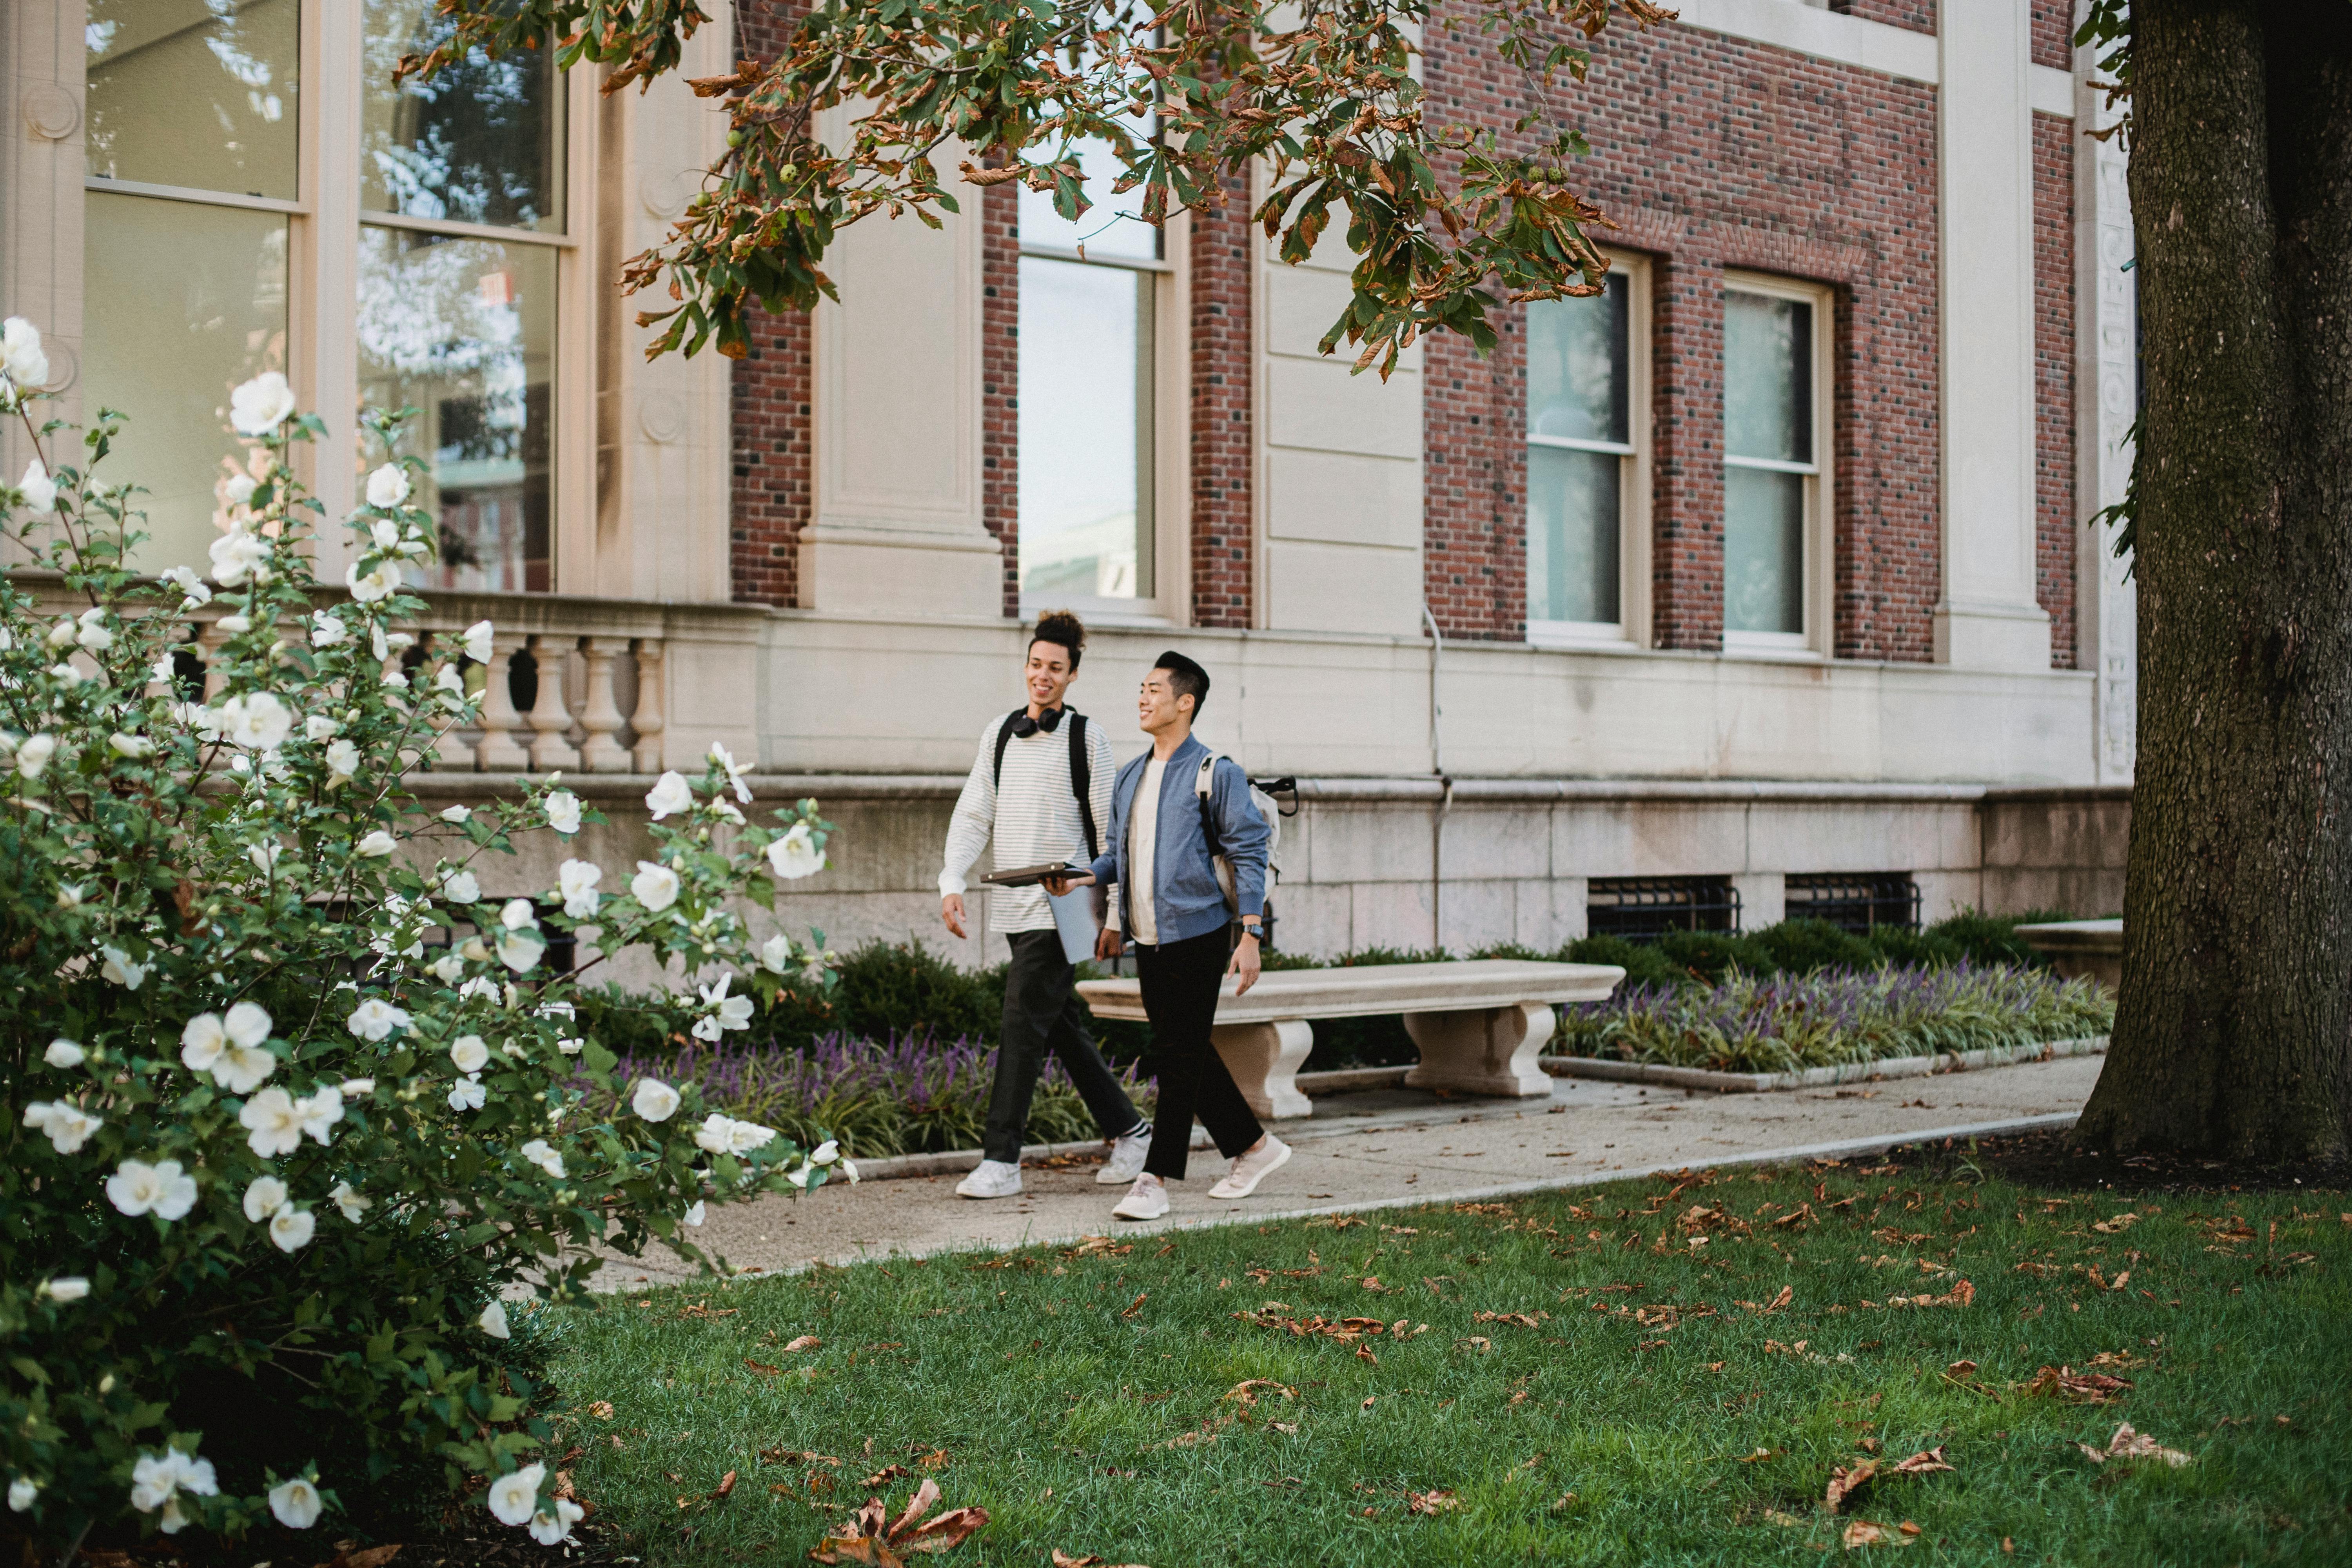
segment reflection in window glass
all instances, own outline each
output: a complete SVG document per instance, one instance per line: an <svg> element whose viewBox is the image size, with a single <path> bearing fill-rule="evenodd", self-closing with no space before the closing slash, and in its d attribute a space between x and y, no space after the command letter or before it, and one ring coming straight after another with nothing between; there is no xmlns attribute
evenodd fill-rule
<svg viewBox="0 0 2352 1568"><path fill-rule="evenodd" d="M1622 273L1612 273L1602 296L1531 302L1528 310L1528 431L1530 436L1622 443L1628 439L1628 288Z"/></svg>
<svg viewBox="0 0 2352 1568"><path fill-rule="evenodd" d="M1802 569L1806 479L1803 475L1734 467L1726 470L1725 625L1728 631L1789 634L1803 633Z"/></svg>
<svg viewBox="0 0 2352 1568"><path fill-rule="evenodd" d="M86 33L87 170L99 177L296 200L300 0L89 0Z"/></svg>
<svg viewBox="0 0 2352 1568"><path fill-rule="evenodd" d="M1725 409L1727 450L1731 456L1798 462L1811 461L1811 307L1801 301L1731 291L1726 295L1725 345Z"/></svg>
<svg viewBox="0 0 2352 1568"><path fill-rule="evenodd" d="M1025 257L1019 262L1019 469L1018 571L1022 593L1128 598L1152 595L1152 275L1127 268Z"/></svg>
<svg viewBox="0 0 2352 1568"><path fill-rule="evenodd" d="M495 61L477 54L443 70L434 80L393 85L394 70L403 56L433 48L448 36L454 24L437 14L437 0L366 0L362 174L364 209L425 218L554 232L564 227L562 168L564 114L562 83L550 47L515 51Z"/></svg>
<svg viewBox="0 0 2352 1568"><path fill-rule="evenodd" d="M415 502L438 517L442 562L428 574L428 586L500 591L546 591L551 587L550 447L554 345L556 256L550 248L364 226L361 229L359 321L361 406L422 411L406 427L404 448L425 458L430 475Z"/></svg>
<svg viewBox="0 0 2352 1568"><path fill-rule="evenodd" d="M1614 624L1621 619L1619 603L1622 456L1532 444L1528 450L1528 617L1532 620Z"/></svg>
<svg viewBox="0 0 2352 1568"><path fill-rule="evenodd" d="M85 418L92 422L101 406L128 416L127 438L116 446L99 472L109 484L138 484L150 493L136 500L150 536L134 559L143 571L186 564L209 573L208 550L227 515L215 491L231 453L243 454L226 426L232 388L265 370L286 369L288 222L283 215L91 191L85 206L85 298L104 307L86 311L81 349Z"/></svg>

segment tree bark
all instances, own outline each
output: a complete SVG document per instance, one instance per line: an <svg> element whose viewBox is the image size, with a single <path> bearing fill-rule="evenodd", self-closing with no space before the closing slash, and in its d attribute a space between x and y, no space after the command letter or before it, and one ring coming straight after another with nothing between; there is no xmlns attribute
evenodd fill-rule
<svg viewBox="0 0 2352 1568"><path fill-rule="evenodd" d="M2270 1160L2342 1156L2352 1143L2352 5L2336 0L2140 0L2133 5L2134 141L2130 160L2147 389L2138 469L2139 747L2126 895L2126 950L2114 1045L2078 1130L2084 1142L2119 1151L2160 1147Z"/></svg>

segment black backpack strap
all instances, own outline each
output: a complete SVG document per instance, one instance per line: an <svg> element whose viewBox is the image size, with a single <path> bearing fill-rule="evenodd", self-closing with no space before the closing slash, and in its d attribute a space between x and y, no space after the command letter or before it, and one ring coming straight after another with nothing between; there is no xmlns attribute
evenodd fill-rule
<svg viewBox="0 0 2352 1568"><path fill-rule="evenodd" d="M1068 712L1069 734L1068 739L1072 782L1089 860L1099 857L1098 831L1090 803L1090 762L1087 743L1086 723L1084 715L1072 709Z"/></svg>
<svg viewBox="0 0 2352 1568"><path fill-rule="evenodd" d="M1002 763L1013 732L1013 726L1025 710L1017 710L1007 715L1000 726L994 746L992 772L992 782L1001 787Z"/></svg>
<svg viewBox="0 0 2352 1568"><path fill-rule="evenodd" d="M1196 769L1195 786L1192 793L1196 796L1205 846L1212 859L1223 855L1223 851L1215 817L1214 798L1215 778L1213 769L1220 756L1213 752L1204 763L1210 781L1210 791L1206 796L1200 795L1198 788L1198 773Z"/></svg>

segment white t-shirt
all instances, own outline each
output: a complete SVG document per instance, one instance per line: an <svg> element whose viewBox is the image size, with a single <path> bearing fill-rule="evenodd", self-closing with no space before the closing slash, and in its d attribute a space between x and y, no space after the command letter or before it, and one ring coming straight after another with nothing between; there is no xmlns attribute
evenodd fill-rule
<svg viewBox="0 0 2352 1568"><path fill-rule="evenodd" d="M1130 810L1130 850L1128 859L1129 889L1127 899L1132 940L1141 943L1157 946L1158 938L1154 903L1154 876L1157 816L1166 762L1155 756L1149 762Z"/></svg>

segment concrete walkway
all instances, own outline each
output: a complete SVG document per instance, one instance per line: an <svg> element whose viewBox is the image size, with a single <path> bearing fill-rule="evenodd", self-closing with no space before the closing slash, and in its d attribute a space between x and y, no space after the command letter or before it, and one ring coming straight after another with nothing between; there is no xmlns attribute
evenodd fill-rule
<svg viewBox="0 0 2352 1568"><path fill-rule="evenodd" d="M975 1203L954 1196L955 1173L829 1185L803 1198L770 1195L748 1204L713 1207L698 1239L740 1272L785 1272L822 1263L1066 1241L1115 1230L1142 1232L1496 1195L1586 1184L1687 1166L1776 1161L2071 1121L2095 1085L2104 1058L2084 1057L1937 1077L1769 1094L1715 1095L1584 1079L1555 1079L1551 1100L1443 1100L1402 1090L1321 1098L1313 1121L1278 1128L1297 1152L1248 1200L1234 1205L1209 1199L1206 1190L1228 1163L1213 1151L1194 1153L1188 1181L1171 1184L1172 1211L1162 1220L1135 1226L1109 1215L1124 1189L1096 1184L1093 1160L1024 1171L1024 1192L1018 1198ZM664 1251L614 1261L599 1272L597 1289L616 1289L695 1279L695 1271Z"/></svg>

